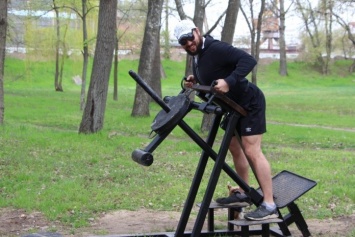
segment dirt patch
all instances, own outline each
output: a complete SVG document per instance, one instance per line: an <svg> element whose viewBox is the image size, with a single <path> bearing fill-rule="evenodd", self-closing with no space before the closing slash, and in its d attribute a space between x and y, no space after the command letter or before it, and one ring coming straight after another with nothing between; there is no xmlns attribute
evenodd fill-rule
<svg viewBox="0 0 355 237"><path fill-rule="evenodd" d="M14 209L4 208L0 210L0 236L3 237L22 236L30 233L43 232L51 232L59 230L64 230L59 222L51 222L46 219L42 213L38 212L27 213L26 211L19 209Z"/></svg>
<svg viewBox="0 0 355 237"><path fill-rule="evenodd" d="M144 209L137 211L130 211L122 210L102 215L99 219L93 220L91 226L74 230L67 226L62 225L58 222L49 222L40 212L27 213L23 210L9 209L0 209L0 236L12 237L13 236L21 236L32 237L39 236L64 237L105 236L109 236L114 237L115 235L134 234L165 232L172 232L175 230L180 218L181 212L159 211L155 211ZM333 237L338 236L350 236L355 227L355 215L340 217L335 219L319 220L306 220L310 231L313 236ZM223 218L226 218L226 210L223 209L215 211L216 217L216 227L221 228L227 225ZM292 236L298 237L302 235L295 225L289 226ZM186 231L191 230L196 219L191 218L187 224ZM196 210L190 216L196 216Z"/></svg>

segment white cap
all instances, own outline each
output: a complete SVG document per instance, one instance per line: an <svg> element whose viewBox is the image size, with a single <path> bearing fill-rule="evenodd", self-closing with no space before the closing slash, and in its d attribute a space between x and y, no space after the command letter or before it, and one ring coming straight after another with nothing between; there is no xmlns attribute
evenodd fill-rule
<svg viewBox="0 0 355 237"><path fill-rule="evenodd" d="M182 35L187 34L192 32L192 29L195 29L196 27L194 23L190 20L186 19L181 21L175 26L174 33L174 35L178 40Z"/></svg>

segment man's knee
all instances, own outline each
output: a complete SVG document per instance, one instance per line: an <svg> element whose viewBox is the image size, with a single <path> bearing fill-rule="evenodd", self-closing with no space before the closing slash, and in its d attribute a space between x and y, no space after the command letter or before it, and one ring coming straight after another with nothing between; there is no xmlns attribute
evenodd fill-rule
<svg viewBox="0 0 355 237"><path fill-rule="evenodd" d="M250 160L254 160L255 156L255 152L252 148L247 146L247 147L244 148L244 150L245 154L249 161Z"/></svg>

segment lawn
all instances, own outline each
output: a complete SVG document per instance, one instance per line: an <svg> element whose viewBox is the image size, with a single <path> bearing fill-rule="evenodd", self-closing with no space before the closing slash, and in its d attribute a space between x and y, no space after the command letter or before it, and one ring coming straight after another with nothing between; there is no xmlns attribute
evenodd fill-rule
<svg viewBox="0 0 355 237"><path fill-rule="evenodd" d="M0 207L10 207L41 211L49 220L58 220L75 228L88 225L88 220L102 213L120 209L133 210L144 208L181 211L202 151L180 128L176 128L154 152L155 161L151 167L143 167L132 161L131 154L133 150L147 146L150 142L150 125L155 115L161 110L154 102L150 106L151 117L131 118L136 82L127 74L130 69L137 71L138 60L122 60L119 64L118 101L112 100L113 84L111 79L103 130L91 135L77 134L82 114L80 110L80 87L74 84L72 77L81 73L80 62L73 61L66 64L63 82L64 92L54 92L53 62L36 62L7 58L5 69L5 123L0 128ZM264 91L267 101L268 132L263 137L263 151L271 164L273 176L285 169L316 181L317 186L300 198L297 203L306 218L324 219L355 213L355 120L355 84L354 75L337 74L339 70L346 70L346 66L335 64L331 75L323 76L312 70L309 65L299 62L289 63L289 77L277 76L277 62L260 66L257 85ZM163 95L177 95L181 90L180 83L184 70L184 62L162 61L167 77L162 82ZM202 114L193 110L184 120L202 136L207 135L199 132ZM226 186L232 180L222 172L214 197L225 196ZM204 191L213 163L210 161L197 197L198 202L202 199ZM251 186L257 187L255 180L251 177ZM231 158L229 154L226 161L232 166ZM220 132L217 141L222 138Z"/></svg>

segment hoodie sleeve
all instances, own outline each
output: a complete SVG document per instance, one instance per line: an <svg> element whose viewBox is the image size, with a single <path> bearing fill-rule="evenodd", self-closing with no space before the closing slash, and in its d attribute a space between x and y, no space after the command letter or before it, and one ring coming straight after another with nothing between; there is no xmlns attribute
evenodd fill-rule
<svg viewBox="0 0 355 237"><path fill-rule="evenodd" d="M230 75L225 78L225 80L228 84L230 88L236 86L237 82L238 82L246 77L253 69L257 63L255 59L251 55L244 51L240 49L234 47L226 43L222 42L221 43L218 47L220 47L220 57L221 63L226 65L230 65L235 68Z"/></svg>

